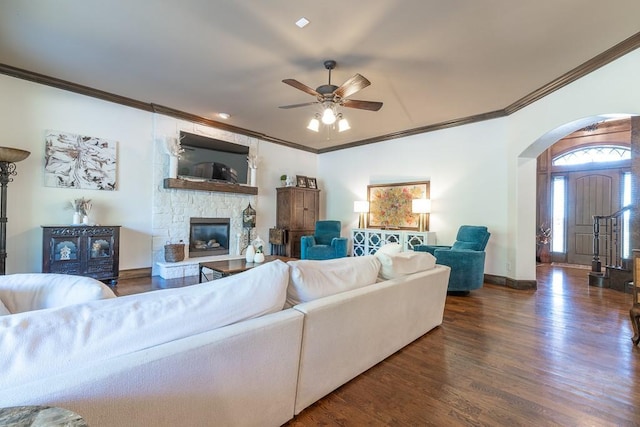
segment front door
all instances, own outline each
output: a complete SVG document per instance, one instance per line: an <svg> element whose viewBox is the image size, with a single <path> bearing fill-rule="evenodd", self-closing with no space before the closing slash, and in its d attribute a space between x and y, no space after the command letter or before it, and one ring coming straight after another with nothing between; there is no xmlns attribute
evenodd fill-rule
<svg viewBox="0 0 640 427"><path fill-rule="evenodd" d="M590 265L593 257L593 215L609 215L621 209L621 169L608 169L606 170L597 170L573 172L566 173L567 181L567 244L566 262L573 264Z"/></svg>

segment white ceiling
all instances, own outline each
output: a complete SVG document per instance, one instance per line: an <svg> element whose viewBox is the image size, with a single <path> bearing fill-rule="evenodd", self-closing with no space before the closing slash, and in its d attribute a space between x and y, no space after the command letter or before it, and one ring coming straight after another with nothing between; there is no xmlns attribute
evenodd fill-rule
<svg viewBox="0 0 640 427"><path fill-rule="evenodd" d="M486 113L500 112L639 32L640 0L407 0L233 0L193 0L171 1L145 0L1 0L0 5L0 63L150 104L155 104L220 122L215 113L224 111L232 116L224 123L278 140L324 151L347 144L354 145L372 138L381 139ZM323 65L325 59L335 59L338 64L332 75L332 84L339 85L358 72L373 83L350 98L385 103L379 112L343 108L352 130L342 133L325 129L316 134L305 128L316 106L285 110L277 106L314 101L313 97L281 82L288 77L314 88L327 82L328 74ZM295 26L295 22L304 15L311 22L304 30Z"/></svg>

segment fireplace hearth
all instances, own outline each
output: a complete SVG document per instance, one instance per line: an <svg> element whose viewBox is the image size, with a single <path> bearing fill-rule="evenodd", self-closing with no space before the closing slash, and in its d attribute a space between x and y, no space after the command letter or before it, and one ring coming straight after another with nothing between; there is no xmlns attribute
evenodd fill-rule
<svg viewBox="0 0 640 427"><path fill-rule="evenodd" d="M189 257L198 257L229 254L230 218L190 218Z"/></svg>

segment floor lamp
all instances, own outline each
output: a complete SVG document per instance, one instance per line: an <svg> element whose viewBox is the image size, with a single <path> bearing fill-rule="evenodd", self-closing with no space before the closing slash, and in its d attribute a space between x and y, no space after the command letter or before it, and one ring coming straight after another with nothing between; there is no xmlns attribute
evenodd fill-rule
<svg viewBox="0 0 640 427"><path fill-rule="evenodd" d="M0 147L0 235L0 275L6 275L6 231L7 215L6 211L7 201L7 184L13 180L11 176L17 175L15 163L24 160L30 155L29 151L6 147Z"/></svg>

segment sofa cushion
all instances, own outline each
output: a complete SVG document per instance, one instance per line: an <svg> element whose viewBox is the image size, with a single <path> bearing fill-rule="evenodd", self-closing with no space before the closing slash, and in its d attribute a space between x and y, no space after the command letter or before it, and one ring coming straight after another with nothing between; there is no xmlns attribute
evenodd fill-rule
<svg viewBox="0 0 640 427"><path fill-rule="evenodd" d="M0 302L0 316L8 315L11 314L4 304L3 303L1 299Z"/></svg>
<svg viewBox="0 0 640 427"><path fill-rule="evenodd" d="M88 360L99 361L134 352L241 321L281 310L285 301L289 267L279 259L233 276L197 285L161 290L52 309L21 313L0 318L0 388L21 384L55 372L60 373Z"/></svg>
<svg viewBox="0 0 640 427"><path fill-rule="evenodd" d="M359 257L350 257L319 261L313 260L305 260L289 261L290 271L290 278L287 290L287 307L319 298L362 287L375 283L381 265L374 255Z"/></svg>
<svg viewBox="0 0 640 427"><path fill-rule="evenodd" d="M479 243L473 242L471 242L455 241L451 248L453 250L480 250L479 247Z"/></svg>
<svg viewBox="0 0 640 427"><path fill-rule="evenodd" d="M25 273L0 276L0 297L10 312L14 314L27 311L66 306L100 299L115 298L115 294L107 285L93 278L73 275L46 273Z"/></svg>
<svg viewBox="0 0 640 427"><path fill-rule="evenodd" d="M406 251L398 253L382 253L376 252L375 256L379 259L381 266L379 275L381 279L387 280L434 268L436 263L436 259L432 254L425 252Z"/></svg>

